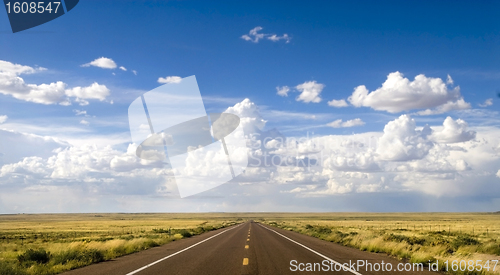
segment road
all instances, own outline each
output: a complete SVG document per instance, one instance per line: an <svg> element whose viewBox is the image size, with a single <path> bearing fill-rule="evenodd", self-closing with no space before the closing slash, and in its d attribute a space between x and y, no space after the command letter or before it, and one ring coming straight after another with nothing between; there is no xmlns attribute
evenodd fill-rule
<svg viewBox="0 0 500 275"><path fill-rule="evenodd" d="M333 273L345 275L393 274L422 275L431 275L426 266L423 271L397 271L398 265L403 263L386 255L364 252L359 250L320 240L315 238L249 221L245 223L231 227L217 230L177 241L151 249L64 273L68 275L76 275L101 274L112 275L116 274L125 275L182 274L196 275L253 274L326 274ZM348 266L359 261L372 263L372 270L365 267ZM316 271L306 271L308 262L313 269L316 262ZM392 272L381 271L383 262L385 271L391 264ZM347 268L342 268L342 264L346 264ZM408 263L405 268L411 269ZM375 271L378 265L380 271Z"/></svg>

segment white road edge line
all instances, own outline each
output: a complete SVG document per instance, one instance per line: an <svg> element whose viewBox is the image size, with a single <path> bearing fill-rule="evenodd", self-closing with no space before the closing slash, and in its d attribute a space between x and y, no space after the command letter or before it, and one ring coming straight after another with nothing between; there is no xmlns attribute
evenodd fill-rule
<svg viewBox="0 0 500 275"><path fill-rule="evenodd" d="M330 261L340 266L345 270L357 275L362 275L362 274L352 269L347 266L345 266L338 262L314 250L292 239L287 237L280 233L272 229L266 227L260 224L257 224L260 226L279 235L284 238L318 255L329 261Z"/></svg>
<svg viewBox="0 0 500 275"><path fill-rule="evenodd" d="M167 259L181 253L190 249L200 244L218 236L230 230L232 230L242 225L242 224L236 226L225 230L215 235L203 240L188 247L170 255L156 261L140 268L131 272L130 272L125 275L132 275L144 270L150 267Z"/></svg>

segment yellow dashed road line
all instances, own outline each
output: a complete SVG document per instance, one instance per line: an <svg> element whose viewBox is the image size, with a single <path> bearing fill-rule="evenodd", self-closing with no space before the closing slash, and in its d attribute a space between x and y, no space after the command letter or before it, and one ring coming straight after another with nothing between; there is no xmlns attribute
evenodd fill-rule
<svg viewBox="0 0 500 275"><path fill-rule="evenodd" d="M243 261L243 265L248 265L249 260L247 259L249 258L244 258Z"/></svg>
<svg viewBox="0 0 500 275"><path fill-rule="evenodd" d="M245 249L248 249L249 247L249 245L245 245Z"/></svg>

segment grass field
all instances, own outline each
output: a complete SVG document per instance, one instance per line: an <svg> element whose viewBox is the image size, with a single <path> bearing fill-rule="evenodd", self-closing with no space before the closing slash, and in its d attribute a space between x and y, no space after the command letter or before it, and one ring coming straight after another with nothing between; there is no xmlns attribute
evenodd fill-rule
<svg viewBox="0 0 500 275"><path fill-rule="evenodd" d="M55 274L68 270L143 250L183 238L231 225L243 220L236 214L231 215L217 214L49 214L29 215L0 215L0 275L31 274Z"/></svg>
<svg viewBox="0 0 500 275"><path fill-rule="evenodd" d="M448 260L448 272L454 274L500 274L500 263L493 272L494 260L500 260L500 213L357 213L309 213L307 214L284 214L265 217L259 220L270 225L297 232L366 251L385 253L412 262L425 264L438 261L440 270L447 271L444 262ZM460 261L474 261L474 266L480 259L483 266L482 271L477 271L478 267L471 271L461 271L458 265L457 271L452 270L452 263L456 260L460 265ZM485 268L487 262L489 267L489 271Z"/></svg>
<svg viewBox="0 0 500 275"><path fill-rule="evenodd" d="M423 263L439 260L440 268L444 269L443 260L452 260L500 260L500 214L490 213L208 213L206 214L72 214L0 215L0 275L31 274L54 274L161 245L176 240L248 220L256 221L367 251L385 253L412 262ZM500 274L500 266L496 266L496 272L449 272L456 274Z"/></svg>

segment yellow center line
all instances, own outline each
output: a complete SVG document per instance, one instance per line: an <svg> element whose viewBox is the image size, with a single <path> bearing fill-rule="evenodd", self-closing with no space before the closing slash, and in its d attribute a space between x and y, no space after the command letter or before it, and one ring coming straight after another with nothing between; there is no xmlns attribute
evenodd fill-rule
<svg viewBox="0 0 500 275"><path fill-rule="evenodd" d="M243 261L243 265L248 265L249 260L247 259L249 258L244 258Z"/></svg>
<svg viewBox="0 0 500 275"><path fill-rule="evenodd" d="M250 241L249 237L247 240L248 241Z"/></svg>
<svg viewBox="0 0 500 275"><path fill-rule="evenodd" d="M249 247L249 245L245 245L245 249L248 249Z"/></svg>

